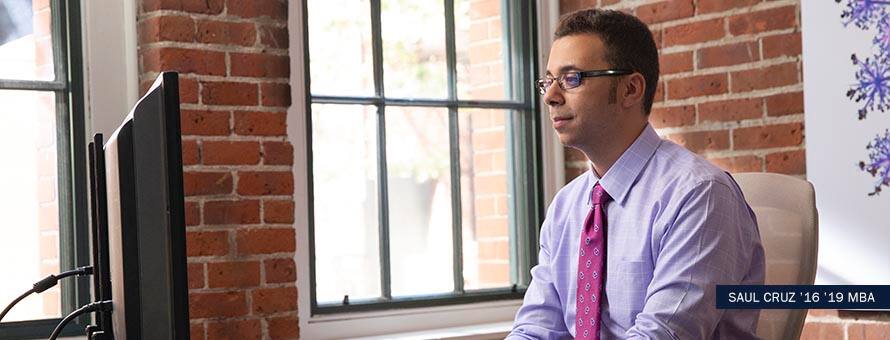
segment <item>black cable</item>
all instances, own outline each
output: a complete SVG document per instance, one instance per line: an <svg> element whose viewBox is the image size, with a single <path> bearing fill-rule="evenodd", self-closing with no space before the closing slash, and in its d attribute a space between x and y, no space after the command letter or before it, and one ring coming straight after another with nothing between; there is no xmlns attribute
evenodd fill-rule
<svg viewBox="0 0 890 340"><path fill-rule="evenodd" d="M14 300L8 305L7 306L0 315L0 322L12 308L15 305L20 301L31 294L35 292L36 291L32 288Z"/></svg>
<svg viewBox="0 0 890 340"><path fill-rule="evenodd" d="M64 328L66 324L75 318L82 314L91 312L102 311L110 311L112 308L112 301L108 300L108 301L93 302L82 307L76 310L69 314L64 318L61 321L56 327L50 336L48 340L56 340L59 335Z"/></svg>
<svg viewBox="0 0 890 340"><path fill-rule="evenodd" d="M33 288L29 290L11 302L0 315L0 322L12 308L14 306L23 299L33 293L41 293L44 291L57 285L59 280L63 278L75 275L81 276L86 275L93 275L93 266L85 266L63 272L57 275L50 275L33 284Z"/></svg>

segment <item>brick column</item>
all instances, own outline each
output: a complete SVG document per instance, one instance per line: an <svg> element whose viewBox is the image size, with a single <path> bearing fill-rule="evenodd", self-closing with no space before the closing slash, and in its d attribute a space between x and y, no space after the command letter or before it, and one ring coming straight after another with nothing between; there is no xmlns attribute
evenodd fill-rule
<svg viewBox="0 0 890 340"><path fill-rule="evenodd" d="M293 148L286 139L286 110L290 103L287 9L286 0L243 1L239 0L141 0L138 17L140 80L144 90L161 70L180 71L180 92L182 119L184 177L186 200L187 248L189 267L189 295L192 339L223 339L298 338L296 271L294 260L295 242L292 165Z"/></svg>

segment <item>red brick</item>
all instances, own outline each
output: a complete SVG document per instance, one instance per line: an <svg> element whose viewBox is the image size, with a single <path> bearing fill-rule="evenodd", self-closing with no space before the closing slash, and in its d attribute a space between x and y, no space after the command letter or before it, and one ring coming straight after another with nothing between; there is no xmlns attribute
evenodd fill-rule
<svg viewBox="0 0 890 340"><path fill-rule="evenodd" d="M638 18L649 25L656 23L684 18L693 16L694 12L694 8L692 0L669 0L640 6L636 9L635 13Z"/></svg>
<svg viewBox="0 0 890 340"><path fill-rule="evenodd" d="M290 258L286 258L284 259L270 259L264 260L265 274L265 283L275 283L294 282L296 279L296 272L294 260Z"/></svg>
<svg viewBox="0 0 890 340"><path fill-rule="evenodd" d="M688 51L686 52L681 52L669 54L661 54L659 62L660 70L662 75L684 72L692 71L693 65L692 51Z"/></svg>
<svg viewBox="0 0 890 340"><path fill-rule="evenodd" d="M742 128L738 128L733 131L733 141L735 150L752 149L758 149L778 147L796 146L801 145L803 138L803 125L800 123L788 123L786 124L780 124Z"/></svg>
<svg viewBox="0 0 890 340"><path fill-rule="evenodd" d="M202 88L201 93L201 97L204 104L215 105L236 105L253 106L258 104L258 88L257 84L237 82L219 81L221 82L207 81L201 83Z"/></svg>
<svg viewBox="0 0 890 340"><path fill-rule="evenodd" d="M214 231L212 232L187 232L186 234L187 256L191 257L200 256L221 256L227 254L229 248L227 232L223 231Z"/></svg>
<svg viewBox="0 0 890 340"><path fill-rule="evenodd" d="M847 331L848 335L848 340L890 340L890 323L886 322L878 323L851 323Z"/></svg>
<svg viewBox="0 0 890 340"><path fill-rule="evenodd" d="M779 116L803 113L804 109L803 92L795 92L793 93L784 93L771 96L766 98L767 114L770 116Z"/></svg>
<svg viewBox="0 0 890 340"><path fill-rule="evenodd" d="M804 326L799 340L811 340L834 339L844 339L844 333L843 324L839 323L823 323L807 322Z"/></svg>
<svg viewBox="0 0 890 340"><path fill-rule="evenodd" d="M192 13L207 14L221 14L224 4L223 0L145 0L142 2L144 11L149 12L159 10L172 10L183 11Z"/></svg>
<svg viewBox="0 0 890 340"><path fill-rule="evenodd" d="M656 30L652 31L653 39L655 43L657 48L660 50L662 47L662 30L658 29L660 30Z"/></svg>
<svg viewBox="0 0 890 340"><path fill-rule="evenodd" d="M250 319L246 320L232 320L210 321L207 324L207 336L208 340L225 339L229 339L248 340L253 339L257 340L262 339L262 325L259 319Z"/></svg>
<svg viewBox="0 0 890 340"><path fill-rule="evenodd" d="M725 150L729 148L729 134L727 130L718 130L716 131L704 131L679 133L668 135L667 138L695 153L700 153L706 151L712 151Z"/></svg>
<svg viewBox="0 0 890 340"><path fill-rule="evenodd" d="M277 107L287 107L291 105L290 87L289 84L275 83L263 83L260 85L261 99L262 106Z"/></svg>
<svg viewBox="0 0 890 340"><path fill-rule="evenodd" d="M702 103L698 104L700 121L702 122L713 121L738 121L748 119L763 117L763 100L760 98L748 98L746 99L736 99Z"/></svg>
<svg viewBox="0 0 890 340"><path fill-rule="evenodd" d="M238 201L208 201L204 203L204 223L208 225L243 224L255 224L260 222L259 213L259 201L253 200L240 200Z"/></svg>
<svg viewBox="0 0 890 340"><path fill-rule="evenodd" d="M202 322L191 322L190 325L190 340L204 340L205 338L205 332L204 323Z"/></svg>
<svg viewBox="0 0 890 340"><path fill-rule="evenodd" d="M200 263L188 263L188 289L202 288L205 286L204 275L204 264Z"/></svg>
<svg viewBox="0 0 890 340"><path fill-rule="evenodd" d="M232 192L233 184L231 173L225 172L194 172L190 171L184 173L184 187L185 195L190 196L213 195L228 194Z"/></svg>
<svg viewBox="0 0 890 340"><path fill-rule="evenodd" d="M760 157L751 155L743 156L710 159L711 162L724 170L734 173L743 172L761 172L763 168L763 162Z"/></svg>
<svg viewBox="0 0 890 340"><path fill-rule="evenodd" d="M756 42L742 42L733 44L704 48L700 49L697 54L697 63L698 69L741 64L759 60L759 48Z"/></svg>
<svg viewBox="0 0 890 340"><path fill-rule="evenodd" d="M230 127L229 123L230 117L230 113L226 111L209 111L181 110L181 130L183 135L218 135L222 136L230 134Z"/></svg>
<svg viewBox="0 0 890 340"><path fill-rule="evenodd" d="M292 145L288 142L277 142L269 141L267 142L263 142L263 147L262 154L264 162L263 163L267 165L293 165L294 150Z"/></svg>
<svg viewBox="0 0 890 340"><path fill-rule="evenodd" d="M185 222L186 226L195 226L200 224L200 206L198 202L186 201L185 204Z"/></svg>
<svg viewBox="0 0 890 340"><path fill-rule="evenodd" d="M800 72L798 71L797 62L791 62L762 68L735 72L731 73L731 84L732 92L736 93L795 84L800 82L799 78Z"/></svg>
<svg viewBox="0 0 890 340"><path fill-rule="evenodd" d="M212 262L207 264L207 277L209 288L224 288L255 287L259 285L260 281L260 266L258 261L243 261L241 262Z"/></svg>
<svg viewBox="0 0 890 340"><path fill-rule="evenodd" d="M805 150L798 150L794 151L772 153L765 156L766 171L793 175L801 175L806 173Z"/></svg>
<svg viewBox="0 0 890 340"><path fill-rule="evenodd" d="M298 317L286 316L284 317L268 318L268 333L270 338L275 339L298 339L300 333Z"/></svg>
<svg viewBox="0 0 890 340"><path fill-rule="evenodd" d="M182 147L182 159L183 165L192 165L196 164L200 161L199 156L197 141L193 140L183 140L181 145Z"/></svg>
<svg viewBox="0 0 890 340"><path fill-rule="evenodd" d="M266 254L284 252L293 252L295 249L295 236L294 229L290 228L283 228L267 229L256 229L238 230L236 237L238 255L253 254Z"/></svg>
<svg viewBox="0 0 890 340"><path fill-rule="evenodd" d="M245 18L250 18L269 17L278 20L287 20L287 4L285 0L255 0L251 1L233 0L227 0L227 4L228 14Z"/></svg>
<svg viewBox="0 0 890 340"><path fill-rule="evenodd" d="M217 44L224 44L244 46L254 46L257 34L254 23L246 22L231 22L212 20L201 20L197 22L197 41L202 43Z"/></svg>
<svg viewBox="0 0 890 340"><path fill-rule="evenodd" d="M800 56L802 52L801 32L793 32L791 33L775 35L762 38L763 54L764 59L776 58L783 56L791 56L793 57Z"/></svg>
<svg viewBox="0 0 890 340"><path fill-rule="evenodd" d="M289 76L289 57L286 55L279 55L248 53L230 53L231 67L231 74L235 76L260 77L270 77L283 78Z"/></svg>
<svg viewBox="0 0 890 340"><path fill-rule="evenodd" d="M268 200L264 202L264 223L294 223L294 202L291 200Z"/></svg>
<svg viewBox="0 0 890 340"><path fill-rule="evenodd" d="M283 287L281 288L276 288L260 289L254 290L252 295L253 309L254 313L265 314L269 314L296 310L297 306L297 291L295 287Z"/></svg>
<svg viewBox="0 0 890 340"><path fill-rule="evenodd" d="M242 111L234 113L234 129L236 134L243 135L276 136L282 136L286 134L286 112L248 112Z"/></svg>
<svg viewBox="0 0 890 340"><path fill-rule="evenodd" d="M559 4L560 13L565 14L578 10L593 7L597 5L597 0L559 0L560 6Z"/></svg>
<svg viewBox="0 0 890 340"><path fill-rule="evenodd" d="M204 141L202 145L202 152L203 164L208 165L254 165L259 163L260 157L260 146L259 142L251 141Z"/></svg>
<svg viewBox="0 0 890 340"><path fill-rule="evenodd" d="M729 10L734 8L749 7L761 2L761 0L706 0L697 2L697 14L702 14Z"/></svg>
<svg viewBox="0 0 890 340"><path fill-rule="evenodd" d="M239 178L237 192L242 195L289 195L293 193L293 174L289 171L246 171L238 173Z"/></svg>
<svg viewBox="0 0 890 340"><path fill-rule="evenodd" d="M198 84L197 80L185 77L180 75L179 79L179 83L180 103L189 103L193 104L198 103Z"/></svg>
<svg viewBox="0 0 890 340"><path fill-rule="evenodd" d="M650 114L649 122L656 128L671 127L695 125L695 105L686 105L684 106L678 106L653 108Z"/></svg>
<svg viewBox="0 0 890 340"><path fill-rule="evenodd" d="M289 47L288 31L286 26L259 25L259 30L260 42L264 47L279 48L284 49Z"/></svg>
<svg viewBox="0 0 890 340"><path fill-rule="evenodd" d="M226 68L225 53L213 51L170 47L162 47L145 49L142 53L144 72L176 71L185 74L192 73L206 75L216 75L221 76L226 75Z"/></svg>
<svg viewBox="0 0 890 340"><path fill-rule="evenodd" d="M664 46L684 45L704 42L713 40L717 40L725 36L724 22L723 18L717 18L715 19L701 21L664 28L663 33L663 42Z"/></svg>
<svg viewBox="0 0 890 340"><path fill-rule="evenodd" d="M227 172L198 172L186 171L183 175L184 192L186 196L217 195L228 194L232 192L233 188L233 179L231 173Z"/></svg>
<svg viewBox="0 0 890 340"><path fill-rule="evenodd" d="M796 17L798 8L794 5L735 15L729 18L729 30L732 35L736 35L750 34L768 31L791 28L798 26Z"/></svg>
<svg viewBox="0 0 890 340"><path fill-rule="evenodd" d="M139 42L143 44L163 41L192 42L195 40L195 22L191 18L184 16L160 16L145 19L139 23Z"/></svg>
<svg viewBox="0 0 890 340"><path fill-rule="evenodd" d="M667 84L667 95L668 99L681 99L698 96L721 94L727 92L728 79L726 74L718 74L695 76L671 80Z"/></svg>
<svg viewBox="0 0 890 340"><path fill-rule="evenodd" d="M236 292L193 292L189 293L189 317L193 319L216 317L235 317L247 315L248 311L247 301L245 292Z"/></svg>

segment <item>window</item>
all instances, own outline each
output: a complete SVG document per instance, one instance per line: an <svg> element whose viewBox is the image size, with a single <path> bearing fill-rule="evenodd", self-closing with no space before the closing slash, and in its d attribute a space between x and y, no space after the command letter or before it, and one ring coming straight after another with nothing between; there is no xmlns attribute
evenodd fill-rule
<svg viewBox="0 0 890 340"><path fill-rule="evenodd" d="M0 147L5 160L0 170L0 184L5 195L0 195L0 209L5 220L0 240L0 257L5 258L3 270L8 274L0 282L0 303L3 307L31 287L33 283L50 274L89 264L85 230L75 232L74 225L87 225L84 166L85 145L73 141L85 141L79 77L79 1L4 0L0 4L0 108ZM89 279L63 279L60 285L39 294L34 294L23 300L4 318L0 339L48 336L61 318L78 306L85 304L89 296ZM63 334L81 334L83 326L74 323Z"/></svg>
<svg viewBox="0 0 890 340"><path fill-rule="evenodd" d="M406 0L307 0L303 12L306 70L309 195L309 237L311 314L325 314L520 298L530 280L529 271L536 257L537 230L543 215L539 132L533 81L536 72L534 14L533 4L523 1L485 0L410 1Z"/></svg>

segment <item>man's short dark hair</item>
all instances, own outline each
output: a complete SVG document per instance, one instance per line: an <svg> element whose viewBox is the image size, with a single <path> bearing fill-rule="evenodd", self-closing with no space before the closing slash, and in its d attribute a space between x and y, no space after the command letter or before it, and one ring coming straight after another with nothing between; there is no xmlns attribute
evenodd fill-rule
<svg viewBox="0 0 890 340"><path fill-rule="evenodd" d="M562 17L554 35L556 39L571 35L589 33L596 34L603 42L605 46L605 61L613 68L629 69L639 73L644 77L646 84L643 105L645 115L650 113L659 77L659 70L658 51L651 32L644 23L632 15L613 10L586 9L570 13Z"/></svg>

